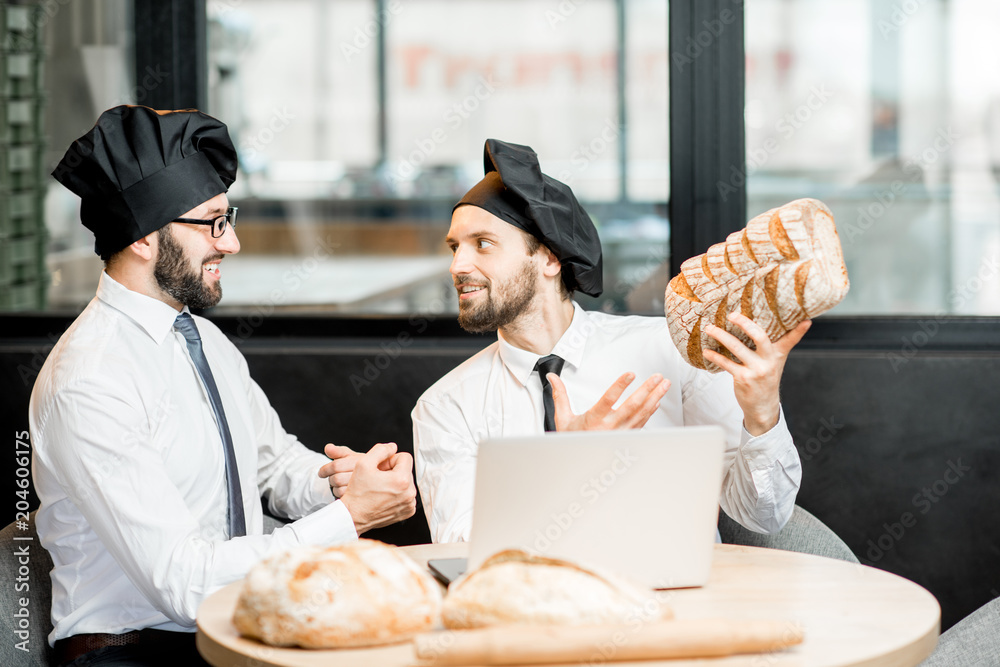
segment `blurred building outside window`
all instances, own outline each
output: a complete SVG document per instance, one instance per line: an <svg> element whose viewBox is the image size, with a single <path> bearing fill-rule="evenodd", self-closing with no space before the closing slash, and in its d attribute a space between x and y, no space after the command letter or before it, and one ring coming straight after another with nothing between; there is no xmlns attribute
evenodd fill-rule
<svg viewBox="0 0 1000 667"><path fill-rule="evenodd" d="M746 106L747 166L744 174L733 173L730 185L745 176L750 216L799 197L816 197L826 202L834 213L851 281L851 292L831 315L1000 315L1000 68L1000 43L992 33L1000 21L1000 3L988 0L753 0L746 3Z"/></svg>
<svg viewBox="0 0 1000 667"><path fill-rule="evenodd" d="M581 297L591 309L661 311L668 243L667 0L591 0L586 3L540 3L533 0L208 0L208 112L227 123L240 154L240 174L228 196L240 209L241 254L225 260L221 312L274 311L363 313L458 312L444 242L453 204L482 176L482 147L488 136L530 145L538 152L544 171L571 184L598 225L605 247L606 291L600 300ZM130 0L84 0L59 8L46 28L52 48L48 79L62 84L51 89L49 163L54 165L70 142L87 131L102 110L119 103L142 103L143 91L135 87ZM54 182L48 185L47 215L51 236L49 263L53 278L48 307L79 309L92 297L101 269L88 232L78 222L78 200ZM618 74L619 54L624 55L624 78Z"/></svg>
<svg viewBox="0 0 1000 667"><path fill-rule="evenodd" d="M453 204L483 175L483 144L489 136L534 147L546 173L570 184L599 226L606 252L606 295L585 305L613 310L662 310L667 242L667 1L625 0L621 25L618 2L540 3L530 0L410 0L318 2L309 0L246 0L240 3L209 2L211 110L228 122L241 153L241 175L229 196L240 204L241 255L226 260L222 312L254 308L358 313L458 312L444 240ZM624 102L627 124L620 121L618 75L619 25L626 36Z"/></svg>

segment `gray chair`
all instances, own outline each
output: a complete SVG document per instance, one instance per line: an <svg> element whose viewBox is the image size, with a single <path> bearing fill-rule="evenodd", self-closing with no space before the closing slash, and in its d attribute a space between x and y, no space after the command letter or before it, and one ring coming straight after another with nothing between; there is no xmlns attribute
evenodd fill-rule
<svg viewBox="0 0 1000 667"><path fill-rule="evenodd" d="M277 528L286 525L287 521L281 518L275 517L267 513L266 508L263 517L263 533L268 535L273 532Z"/></svg>
<svg viewBox="0 0 1000 667"><path fill-rule="evenodd" d="M48 636L52 629L50 610L51 606L51 589L50 572L53 566L50 554L40 545L35 528L35 513L31 512L27 528L21 531L14 522L0 531L0 579L4 582L0 596L0 607L3 611L0 631L5 638L0 649L0 664L7 666L46 667L50 664L52 651L48 644ZM26 651L16 648L26 635L17 636L16 632L25 630L18 622L25 617L27 625ZM23 608L28 615L21 618L16 616ZM22 601L27 602L27 606L21 606ZM25 583L26 589L18 590ZM27 555L22 553L26 547Z"/></svg>
<svg viewBox="0 0 1000 667"><path fill-rule="evenodd" d="M811 554L858 563L859 561L852 551L834 532L813 515L796 505L792 515L782 530L775 534L762 534L751 531L742 526L721 511L719 515L719 531L723 543L738 545L772 548Z"/></svg>
<svg viewBox="0 0 1000 667"><path fill-rule="evenodd" d="M936 649L928 659L921 663L921 667L989 666L1000 665L1000 598L996 598L978 609L941 635Z"/></svg>

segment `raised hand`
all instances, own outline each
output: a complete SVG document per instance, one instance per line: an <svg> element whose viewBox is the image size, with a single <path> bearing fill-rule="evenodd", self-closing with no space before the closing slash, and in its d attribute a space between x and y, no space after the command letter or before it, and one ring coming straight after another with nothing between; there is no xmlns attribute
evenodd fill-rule
<svg viewBox="0 0 1000 667"><path fill-rule="evenodd" d="M779 419L779 388L784 366L789 352L802 338L811 326L811 320L804 321L777 341L771 342L765 330L745 315L735 312L730 314L728 319L741 328L754 343L757 349L752 350L739 339L720 327L707 325L704 332L726 348L742 363L738 363L717 352L707 349L703 351L704 358L733 375L735 396L744 413L744 426L752 436L762 435L775 426Z"/></svg>
<svg viewBox="0 0 1000 667"><path fill-rule="evenodd" d="M628 372L619 377L591 409L579 415L572 412L565 386L559 377L551 372L547 377L552 386L552 393L555 410L556 431L593 430L606 430L640 428L645 424L659 406L660 401L670 387L670 382L657 373L650 377L627 399L616 409L613 406L635 378L635 373Z"/></svg>

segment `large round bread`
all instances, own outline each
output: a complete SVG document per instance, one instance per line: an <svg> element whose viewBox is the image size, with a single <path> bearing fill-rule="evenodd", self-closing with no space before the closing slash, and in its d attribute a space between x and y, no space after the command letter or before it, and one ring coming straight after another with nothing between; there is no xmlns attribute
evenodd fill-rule
<svg viewBox="0 0 1000 667"><path fill-rule="evenodd" d="M732 233L724 242L711 246L706 253L688 259L681 264L680 271L669 283L665 295L665 311L672 339L683 358L693 366L716 373L722 369L703 357L703 350L711 349L733 359L729 351L705 333L706 325L713 324L730 332L751 348L755 346L742 329L727 320L730 313L738 310L764 328L770 340L775 341L803 321L829 310L843 299L849 288L848 276L832 213L826 205L816 199L799 199L753 218L742 231Z"/></svg>
<svg viewBox="0 0 1000 667"><path fill-rule="evenodd" d="M504 625L565 625L644 622L673 618L672 611L653 597L651 593L607 575L561 560L531 555L521 550L510 550L498 553L485 561L482 566L451 584L444 602L442 616L445 627L453 629L465 629Z"/></svg>
<svg viewBox="0 0 1000 667"><path fill-rule="evenodd" d="M373 540L362 539L355 542L330 548L302 547L265 559L248 573L233 616L233 622L240 633L272 645L324 648L369 646L404 641L439 624L442 599L441 587L417 564L397 549Z"/></svg>

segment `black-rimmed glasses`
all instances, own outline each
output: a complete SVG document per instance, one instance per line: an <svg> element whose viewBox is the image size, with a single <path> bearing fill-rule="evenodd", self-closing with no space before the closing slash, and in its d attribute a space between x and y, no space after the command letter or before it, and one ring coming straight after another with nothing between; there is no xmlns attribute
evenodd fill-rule
<svg viewBox="0 0 1000 667"><path fill-rule="evenodd" d="M227 223L235 229L238 207L228 207L226 213L213 219L208 220L185 218L179 218L172 221L178 223L202 225L211 226L211 234L213 238L220 238L225 232Z"/></svg>

